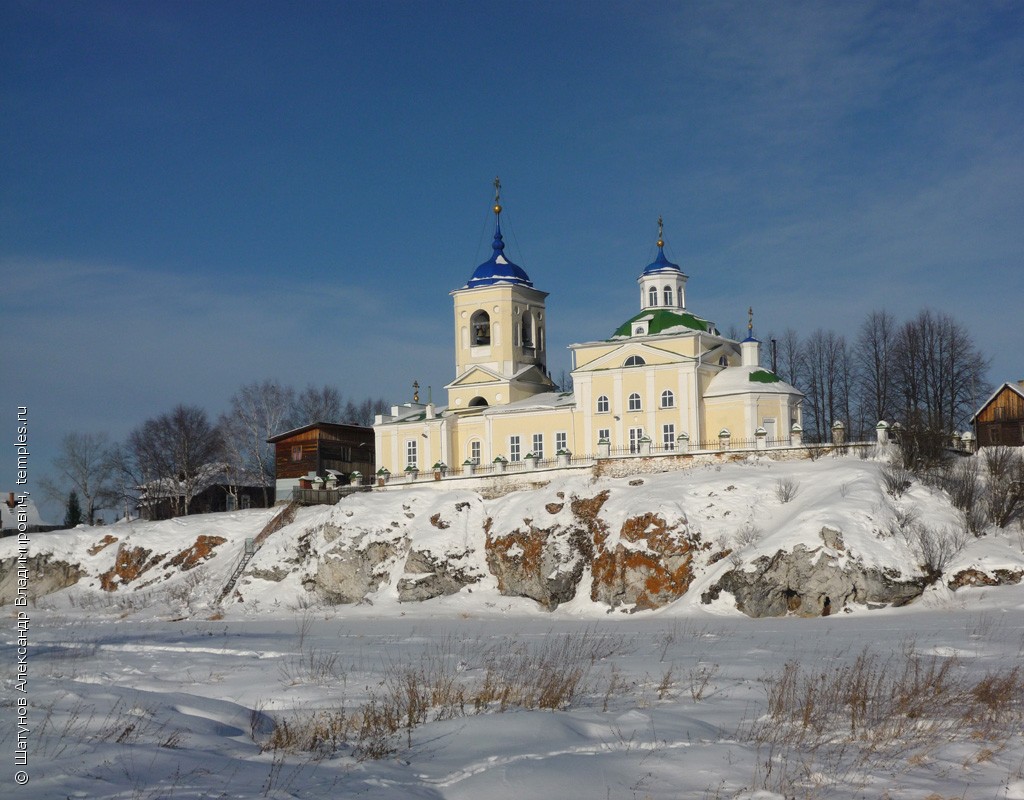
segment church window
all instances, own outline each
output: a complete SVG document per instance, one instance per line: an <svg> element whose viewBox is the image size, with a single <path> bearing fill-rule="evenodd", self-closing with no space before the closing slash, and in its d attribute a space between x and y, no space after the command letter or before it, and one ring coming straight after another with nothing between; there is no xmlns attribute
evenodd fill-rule
<svg viewBox="0 0 1024 800"><path fill-rule="evenodd" d="M651 286L648 292L648 306L657 306L658 302L658 292L656 287Z"/></svg>
<svg viewBox="0 0 1024 800"><path fill-rule="evenodd" d="M532 315L528 312L524 312L521 322L521 332L522 346L526 348L531 348L534 346L533 327L533 322Z"/></svg>
<svg viewBox="0 0 1024 800"><path fill-rule="evenodd" d="M607 396L602 395L597 398L597 413L608 413L610 409L609 400Z"/></svg>
<svg viewBox="0 0 1024 800"><path fill-rule="evenodd" d="M727 356L722 356L719 360L719 365L725 367L729 366Z"/></svg>
<svg viewBox="0 0 1024 800"><path fill-rule="evenodd" d="M598 440L605 440L610 442L610 429L598 429Z"/></svg>
<svg viewBox="0 0 1024 800"><path fill-rule="evenodd" d="M474 440L470 442L469 453L469 457L473 464L480 465L481 455L481 442L478 440Z"/></svg>
<svg viewBox="0 0 1024 800"><path fill-rule="evenodd" d="M510 462L517 462L521 460L521 438L517 435L510 436L509 443Z"/></svg>
<svg viewBox="0 0 1024 800"><path fill-rule="evenodd" d="M418 444L417 440L407 440L406 445L406 465L414 468L418 466L418 454L417 452Z"/></svg>
<svg viewBox="0 0 1024 800"><path fill-rule="evenodd" d="M643 428L629 428L629 449L630 453L638 453L640 450L640 440L643 438L644 434Z"/></svg>
<svg viewBox="0 0 1024 800"><path fill-rule="evenodd" d="M634 355L627 358L623 365L624 367L641 366L645 365L645 361L642 357Z"/></svg>
<svg viewBox="0 0 1024 800"><path fill-rule="evenodd" d="M469 401L468 407L472 408L479 407L485 407L489 405L485 397L477 396Z"/></svg>
<svg viewBox="0 0 1024 800"><path fill-rule="evenodd" d="M472 315L471 324L471 340L473 346L483 346L490 345L491 341L490 318L486 311L480 310Z"/></svg>
<svg viewBox="0 0 1024 800"><path fill-rule="evenodd" d="M544 451L543 434L538 433L533 435L532 442L533 447L532 452L536 461L541 461L544 457Z"/></svg>
<svg viewBox="0 0 1024 800"><path fill-rule="evenodd" d="M673 392L669 390L664 390L661 395L661 408L674 408L674 396Z"/></svg>
<svg viewBox="0 0 1024 800"><path fill-rule="evenodd" d="M556 432L555 437L555 443L556 453L559 451L563 451L567 450L567 432Z"/></svg>
<svg viewBox="0 0 1024 800"><path fill-rule="evenodd" d="M662 429L663 437L663 450L675 450L675 439L674 424L665 424Z"/></svg>
<svg viewBox="0 0 1024 800"><path fill-rule="evenodd" d="M629 395L628 402L628 411L638 411L642 410L641 396L637 393L633 393Z"/></svg>
<svg viewBox="0 0 1024 800"><path fill-rule="evenodd" d="M673 295L674 295L672 287L666 286L664 289L664 305L669 306L673 305Z"/></svg>

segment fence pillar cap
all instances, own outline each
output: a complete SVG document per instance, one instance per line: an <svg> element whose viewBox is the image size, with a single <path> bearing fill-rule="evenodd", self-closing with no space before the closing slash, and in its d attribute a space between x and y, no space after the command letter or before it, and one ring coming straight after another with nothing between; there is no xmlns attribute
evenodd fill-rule
<svg viewBox="0 0 1024 800"><path fill-rule="evenodd" d="M726 437L731 437L731 433L730 432L727 428L723 428L719 433L719 437L721 438Z"/></svg>
<svg viewBox="0 0 1024 800"><path fill-rule="evenodd" d="M884 420L880 420L875 427L878 430L887 429L891 426Z"/></svg>
<svg viewBox="0 0 1024 800"><path fill-rule="evenodd" d="M763 427L758 427L755 432L756 437L757 436L767 436L767 430Z"/></svg>
<svg viewBox="0 0 1024 800"><path fill-rule="evenodd" d="M677 440L689 440L689 434L685 432L681 432L677 437Z"/></svg>
<svg viewBox="0 0 1024 800"><path fill-rule="evenodd" d="M839 428L845 428L845 427L844 423L840 420L836 420L832 425L833 430L834 429Z"/></svg>
<svg viewBox="0 0 1024 800"><path fill-rule="evenodd" d="M794 423L791 427L791 432L797 433L802 432L802 427L798 424L800 423Z"/></svg>

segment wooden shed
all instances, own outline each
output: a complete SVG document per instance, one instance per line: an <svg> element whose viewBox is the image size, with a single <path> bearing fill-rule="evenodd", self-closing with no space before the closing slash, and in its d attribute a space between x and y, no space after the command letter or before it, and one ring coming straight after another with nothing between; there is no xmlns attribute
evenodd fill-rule
<svg viewBox="0 0 1024 800"><path fill-rule="evenodd" d="M375 449L373 429L369 427L338 423L316 422L276 435L267 440L275 446L275 469L277 482L278 498L287 497L302 477L312 474L326 478L330 471L341 474L343 484L352 473L357 471L366 477L373 474L375 459Z"/></svg>
<svg viewBox="0 0 1024 800"><path fill-rule="evenodd" d="M982 406L972 419L979 447L999 445L1016 446L1024 446L1024 380L1016 383L1004 383Z"/></svg>

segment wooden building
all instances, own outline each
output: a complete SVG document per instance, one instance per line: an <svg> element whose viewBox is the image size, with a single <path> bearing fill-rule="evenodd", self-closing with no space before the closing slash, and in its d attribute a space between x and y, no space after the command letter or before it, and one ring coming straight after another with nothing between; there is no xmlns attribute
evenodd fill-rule
<svg viewBox="0 0 1024 800"><path fill-rule="evenodd" d="M357 471L368 478L373 475L375 456L373 428L349 424L315 422L271 437L268 442L274 444L277 497L282 500L289 498L292 489L299 485L299 479L313 474L326 479L330 473L336 475L342 484L347 483L352 473Z"/></svg>
<svg viewBox="0 0 1024 800"><path fill-rule="evenodd" d="M1024 446L1024 380L1017 383L1004 383L982 406L972 419L979 447L1000 445L1015 446Z"/></svg>
<svg viewBox="0 0 1024 800"><path fill-rule="evenodd" d="M275 490L273 486L240 485L227 467L221 464L210 464L202 469L186 511L184 507L185 491L179 479L157 479L138 487L137 511L143 519L151 521L163 520L186 514L190 515L231 511L272 506L275 500Z"/></svg>

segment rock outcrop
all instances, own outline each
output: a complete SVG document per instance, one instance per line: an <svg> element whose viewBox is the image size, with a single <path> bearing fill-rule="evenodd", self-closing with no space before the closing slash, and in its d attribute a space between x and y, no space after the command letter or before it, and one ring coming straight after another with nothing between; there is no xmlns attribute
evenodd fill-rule
<svg viewBox="0 0 1024 800"><path fill-rule="evenodd" d="M796 545L791 552L779 551L772 557L763 556L753 562L753 571L734 569L726 573L702 595L702 601L708 603L718 598L722 590L731 593L739 610L751 617L780 616L791 613L801 616L827 616L853 603L901 606L910 602L922 594L927 582L922 578L901 580L899 572L865 567L860 561L836 556L820 547L809 550L805 545Z"/></svg>
<svg viewBox="0 0 1024 800"><path fill-rule="evenodd" d="M55 558L49 553L33 555L20 564L17 558L8 558L0 561L0 606L14 603L21 587L24 591L24 595L31 601L73 585L86 573L79 565ZM19 577L19 568L26 571ZM19 579L24 584L19 587Z"/></svg>
<svg viewBox="0 0 1024 800"><path fill-rule="evenodd" d="M406 544L401 537L388 541L366 541L367 537L362 537L349 543L343 542L338 546L324 553L317 563L317 571L307 587L317 593L322 600L330 604L348 604L361 602L378 588L389 577L392 565L405 549Z"/></svg>
<svg viewBox="0 0 1024 800"><path fill-rule="evenodd" d="M420 601L455 594L467 586L478 582L483 577L466 562L472 551L460 553L447 553L440 555L421 550L412 550L405 561L404 572L397 584L399 600L403 602Z"/></svg>

